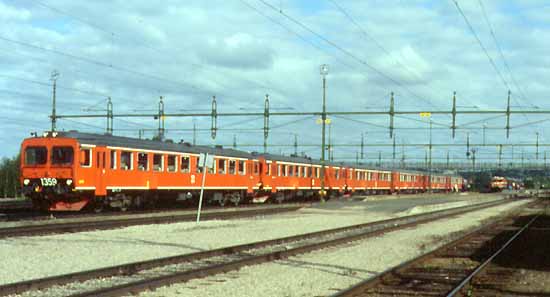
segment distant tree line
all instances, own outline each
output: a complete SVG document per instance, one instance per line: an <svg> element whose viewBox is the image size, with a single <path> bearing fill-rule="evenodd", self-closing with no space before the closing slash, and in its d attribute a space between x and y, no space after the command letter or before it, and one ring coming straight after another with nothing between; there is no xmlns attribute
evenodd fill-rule
<svg viewBox="0 0 550 297"><path fill-rule="evenodd" d="M19 196L20 182L19 183L20 167L20 157L18 154L16 157L10 158L3 158L0 163L0 198L10 197L14 197Z"/></svg>

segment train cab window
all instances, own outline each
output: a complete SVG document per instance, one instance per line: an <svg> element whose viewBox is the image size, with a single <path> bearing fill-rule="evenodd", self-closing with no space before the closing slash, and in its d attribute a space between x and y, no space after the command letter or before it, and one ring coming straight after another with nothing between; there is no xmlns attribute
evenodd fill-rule
<svg viewBox="0 0 550 297"><path fill-rule="evenodd" d="M218 162L218 173L221 174L225 174L226 172L226 167L225 169L226 161L225 159L219 159Z"/></svg>
<svg viewBox="0 0 550 297"><path fill-rule="evenodd" d="M168 155L167 158L167 171L170 172L176 172L177 170L177 157L174 155Z"/></svg>
<svg viewBox="0 0 550 297"><path fill-rule="evenodd" d="M201 164L199 164L199 158L194 158L195 162L196 169L196 173L201 173L203 172L203 168Z"/></svg>
<svg viewBox="0 0 550 297"><path fill-rule="evenodd" d="M131 152L123 151L121 152L120 163L120 168L123 170L132 170L133 168L133 153Z"/></svg>
<svg viewBox="0 0 550 297"><path fill-rule="evenodd" d="M163 155L159 154L154 154L153 157L153 171L162 172L164 168L164 160Z"/></svg>
<svg viewBox="0 0 550 297"><path fill-rule="evenodd" d="M116 169L117 159L117 157L116 150L110 150L110 169Z"/></svg>
<svg viewBox="0 0 550 297"><path fill-rule="evenodd" d="M229 160L229 174L235 174L236 172L236 161L234 160Z"/></svg>
<svg viewBox="0 0 550 297"><path fill-rule="evenodd" d="M146 153L138 153L138 170L144 171L148 171L148 154Z"/></svg>
<svg viewBox="0 0 550 297"><path fill-rule="evenodd" d="M91 149L87 148L81 148L80 151L80 165L83 167L91 167L92 163L92 154Z"/></svg>
<svg viewBox="0 0 550 297"><path fill-rule="evenodd" d="M181 164L180 168L181 172L185 173L189 173L190 169L190 160L189 156L182 156L181 159Z"/></svg>
<svg viewBox="0 0 550 297"><path fill-rule="evenodd" d="M54 146L51 151L51 164L54 165L70 165L73 163L74 153L73 148L68 146Z"/></svg>
<svg viewBox="0 0 550 297"><path fill-rule="evenodd" d="M238 163L238 173L241 175L245 175L246 171L245 162L243 160L239 160Z"/></svg>
<svg viewBox="0 0 550 297"><path fill-rule="evenodd" d="M47 160L47 151L46 147L41 146L39 147L27 147L25 151L25 164L28 165L41 165L46 164Z"/></svg>

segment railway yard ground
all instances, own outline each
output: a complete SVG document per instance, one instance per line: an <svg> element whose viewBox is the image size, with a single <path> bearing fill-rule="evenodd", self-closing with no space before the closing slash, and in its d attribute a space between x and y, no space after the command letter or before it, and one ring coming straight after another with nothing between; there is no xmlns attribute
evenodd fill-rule
<svg viewBox="0 0 550 297"><path fill-rule="evenodd" d="M358 197L311 204L296 211L244 218L205 221L198 224L192 222L140 225L108 230L87 231L76 233L0 238L0 257L3 261L0 273L0 286L12 283L159 258L203 252L225 247L239 245L366 223L501 200L504 195L467 193L446 195L440 194L393 197ZM344 243L244 267L202 278L196 278L169 286L159 286L157 290L144 292L139 296L330 296L399 264L437 248L454 239L460 234L467 232L496 217L502 216L527 205L532 199L521 199L439 219ZM53 288L46 292L28 291L16 296L70 296L66 288ZM541 275L525 271L535 281ZM293 248L291 243L285 249Z"/></svg>

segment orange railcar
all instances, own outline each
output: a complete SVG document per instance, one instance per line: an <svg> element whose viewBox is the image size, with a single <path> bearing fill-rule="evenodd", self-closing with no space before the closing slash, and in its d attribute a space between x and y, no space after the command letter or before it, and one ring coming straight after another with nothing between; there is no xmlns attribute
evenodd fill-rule
<svg viewBox="0 0 550 297"><path fill-rule="evenodd" d="M218 147L194 146L184 143L175 143L69 131L65 132L50 132L41 137L33 137L24 140L21 147L21 180L23 193L31 198L35 206L52 210L80 210L87 206L100 210L105 206L123 209L157 203L161 200L174 200L195 204L204 181L205 199L208 203L224 204L230 202L236 204L249 201L261 203L270 199L276 201L317 198L323 179L328 196L357 192L369 194L394 191L416 192L426 190L425 175L415 172L393 171L369 168L365 166L331 162L325 163L325 177L321 177L323 164L310 158L251 153ZM450 190L450 177L443 176L432 179L433 189ZM199 163L200 154L213 155L213 165L204 173Z"/></svg>

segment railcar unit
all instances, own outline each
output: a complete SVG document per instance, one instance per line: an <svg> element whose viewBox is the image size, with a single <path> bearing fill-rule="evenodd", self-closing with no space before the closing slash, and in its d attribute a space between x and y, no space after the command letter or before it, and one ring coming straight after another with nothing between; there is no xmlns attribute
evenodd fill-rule
<svg viewBox="0 0 550 297"><path fill-rule="evenodd" d="M178 201L185 203L197 203L204 176L205 202L223 205L227 203L239 204L245 202L261 203L275 201L317 199L321 188L321 161L308 158L252 153L219 147L195 146L185 143L176 143L70 131L66 132L46 132L43 136L24 139L21 148L21 173L22 193L32 199L34 206L40 209L77 211L87 207L100 211L104 206L122 209L139 208L154 204L161 200ZM377 169L361 165L327 162L325 166L325 186L328 197L355 192L370 194L401 192L414 193L428 190L447 191L462 189L462 178L444 175L431 175L431 182L425 172ZM213 167L208 168L205 175L199 163L199 155L205 153L214 157Z"/></svg>

